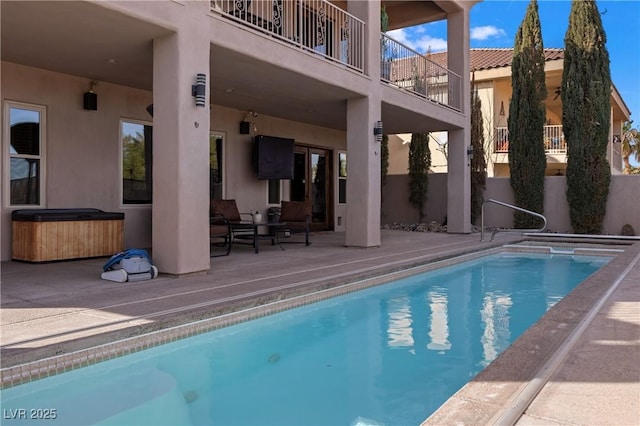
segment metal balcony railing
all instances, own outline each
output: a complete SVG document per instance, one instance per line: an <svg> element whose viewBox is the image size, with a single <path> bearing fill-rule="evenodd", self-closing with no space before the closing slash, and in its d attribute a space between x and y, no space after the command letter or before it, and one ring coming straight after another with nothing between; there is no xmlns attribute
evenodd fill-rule
<svg viewBox="0 0 640 426"><path fill-rule="evenodd" d="M544 136L545 152L549 154L565 154L567 151L567 147L563 132L563 125L546 125L544 128ZM495 130L495 143L494 152L499 153L508 153L509 144L508 127L497 127Z"/></svg>
<svg viewBox="0 0 640 426"><path fill-rule="evenodd" d="M384 34L381 34L381 79L385 82L454 109L460 112L462 100L462 79L459 75L428 59L423 55Z"/></svg>
<svg viewBox="0 0 640 426"><path fill-rule="evenodd" d="M342 64L362 73L364 72L364 36L365 23L361 20L325 0L300 0L296 1L280 0L210 0L211 12L233 20L304 50Z"/></svg>

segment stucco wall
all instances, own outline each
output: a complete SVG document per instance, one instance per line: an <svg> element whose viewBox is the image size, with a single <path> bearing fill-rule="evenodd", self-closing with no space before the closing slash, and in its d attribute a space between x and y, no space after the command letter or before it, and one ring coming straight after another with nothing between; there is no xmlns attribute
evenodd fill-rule
<svg viewBox="0 0 640 426"><path fill-rule="evenodd" d="M637 235L640 234L640 176L632 175L617 175L612 177L607 204L607 210L603 226L603 234L619 234L624 223L632 225ZM383 189L382 224L401 223L415 223L419 220L417 210L408 203L408 175L393 175L387 177L387 183ZM547 176L545 180L545 209L544 214L548 222L548 231L553 232L572 233L570 221L568 204L566 200L566 179L562 176ZM442 223L446 214L446 196L447 174L431 174L429 178L429 191L426 206L426 222L435 220ZM494 199L510 204L514 202L509 178L488 178L486 190L484 194L485 199ZM485 227L511 227L513 220L513 210L494 204L486 204L485 209Z"/></svg>
<svg viewBox="0 0 640 426"><path fill-rule="evenodd" d="M46 185L43 208L71 208L90 207L109 211L126 213L124 246L147 247L151 245L151 211L149 207L126 208L121 206L120 142L120 118L151 121L145 107L152 102L151 93L126 87L100 82L94 90L98 98L98 111L87 111L82 108L82 94L88 91L90 80L6 62L2 62L2 78L1 85L3 114L6 100L46 106L46 137L44 149ZM0 254L3 261L9 259L11 250L11 210L5 195L2 201L1 225L2 241ZM2 168L6 167L3 148Z"/></svg>
<svg viewBox="0 0 640 426"><path fill-rule="evenodd" d="M382 201L381 224L403 223L409 224L418 222L418 211L409 202L409 184L408 175L388 175L385 185L382 192ZM435 173L429 175L429 188L425 205L425 215L424 222L436 221L442 223L447 215L447 174Z"/></svg>
<svg viewBox="0 0 640 426"><path fill-rule="evenodd" d="M224 147L224 197L235 197L239 210L244 211L259 210L265 213L268 206L268 180L257 180L252 163L252 148L251 141L252 135L239 134L238 127L247 112L213 105L212 109L211 126L213 130L222 132L225 136ZM346 150L346 136L345 132L313 126L258 114L257 118L252 118L256 128L256 134L260 134L295 139L297 144L320 147L334 151L334 170L337 170L337 149ZM289 181L283 181L283 198L288 200L289 192Z"/></svg>
<svg viewBox="0 0 640 426"><path fill-rule="evenodd" d="M72 76L6 62L2 62L2 109L6 100L46 106L46 136L44 157L46 161L46 192L42 208L68 208L91 207L109 211L125 213L124 247L151 247L151 206L133 207L121 205L120 136L120 119L134 119L152 123L152 119L146 111L146 106L153 102L151 92L100 82L94 90L98 97L98 111L87 111L82 108L82 95L89 89L89 80ZM260 210L266 213L268 193L267 181L257 179L252 165L251 136L239 134L239 124L247 112L213 105L211 112L211 129L224 134L224 197L236 198L240 211ZM297 143L334 150L334 170L337 170L337 149L346 150L346 136L345 132L259 115L254 119L257 133L295 139ZM11 211L7 199L2 198L0 259L5 260L11 259ZM336 219L342 217L338 230L344 230L346 205L338 205L335 192L334 210ZM282 198L289 199L289 182L283 180ZM3 156L2 167L6 166Z"/></svg>

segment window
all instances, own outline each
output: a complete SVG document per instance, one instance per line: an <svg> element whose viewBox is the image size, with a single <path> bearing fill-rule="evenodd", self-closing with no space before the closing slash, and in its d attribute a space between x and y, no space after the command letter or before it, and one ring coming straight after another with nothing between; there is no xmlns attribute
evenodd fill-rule
<svg viewBox="0 0 640 426"><path fill-rule="evenodd" d="M279 205L281 202L281 179L268 179L268 205Z"/></svg>
<svg viewBox="0 0 640 426"><path fill-rule="evenodd" d="M127 205L136 204L151 204L152 198L152 126L147 123L136 121L123 121L121 123L122 162L122 202Z"/></svg>
<svg viewBox="0 0 640 426"><path fill-rule="evenodd" d="M347 167L347 154L344 152L340 152L338 156L339 160L338 186L338 201L341 205L346 203L346 189Z"/></svg>
<svg viewBox="0 0 640 426"><path fill-rule="evenodd" d="M45 170L44 159L45 114L46 110L44 106L29 105L13 102L5 102L5 128L7 133L4 139L9 142L4 148L8 154L4 170L6 174L4 180L10 187L4 189L9 196L9 206L38 206L43 205L44 184L43 171Z"/></svg>

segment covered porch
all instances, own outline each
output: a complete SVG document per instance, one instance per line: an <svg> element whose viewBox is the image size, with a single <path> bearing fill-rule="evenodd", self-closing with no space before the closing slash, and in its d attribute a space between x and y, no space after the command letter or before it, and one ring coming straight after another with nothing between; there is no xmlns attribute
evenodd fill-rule
<svg viewBox="0 0 640 426"><path fill-rule="evenodd" d="M321 148L328 151L334 172L329 188L328 229L339 230L350 247L375 247L379 245L380 146L373 133L381 121L386 132L451 130L451 155L455 177L449 182L450 202L449 223L451 232L470 232L466 154L468 139L464 81L456 91L456 110L448 107L449 97L433 102L380 81L379 28L379 2L338 2L340 11L325 1L304 2L312 9L329 8L338 19L359 17L349 22L359 28L358 19L374 23L355 39L358 62L344 64L337 44L323 53L308 39L282 41L264 28L237 17L231 9L216 10L215 5L231 6L231 2L2 2L3 92L6 110L25 111L37 110L42 130L38 200L21 203L5 202L2 212L2 260L11 259L11 211L16 208L66 208L89 207L125 213L124 247L152 248L160 271L181 276L210 269L207 234L211 171L211 138L222 140L224 182L221 197L237 199L241 210L267 210L267 182L258 180L252 166L252 138L258 134L294 139L307 149ZM451 51L467 52L468 9L452 2L427 2L419 14L421 21L449 18ZM153 149L145 149L145 174L143 178L123 166L123 129L133 123L153 137ZM338 197L338 156L346 153L350 174L346 184L346 202ZM401 13L417 2L393 2L388 11L395 27L415 23ZM146 199L138 203L127 201L125 182L145 185ZM458 75L465 75L468 64L461 53L451 65ZM98 99L95 108L84 108L81 96L89 91ZM281 182L281 200L290 198L290 182ZM191 87L204 80L204 93L194 97ZM306 30L289 28L289 35L306 34ZM255 1L252 6L280 4ZM249 134L237 128L247 122Z"/></svg>

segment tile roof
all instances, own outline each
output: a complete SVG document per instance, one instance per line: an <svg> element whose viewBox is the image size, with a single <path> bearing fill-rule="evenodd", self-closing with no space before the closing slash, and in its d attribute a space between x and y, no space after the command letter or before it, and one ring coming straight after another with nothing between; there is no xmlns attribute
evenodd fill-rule
<svg viewBox="0 0 640 426"><path fill-rule="evenodd" d="M511 66L513 54L513 48L475 48L470 50L470 70L473 71L490 69L495 68L499 68ZM430 60L446 68L447 68L447 51L424 55ZM553 49L544 49L545 57L546 61L556 60L564 58L564 49L555 48Z"/></svg>

